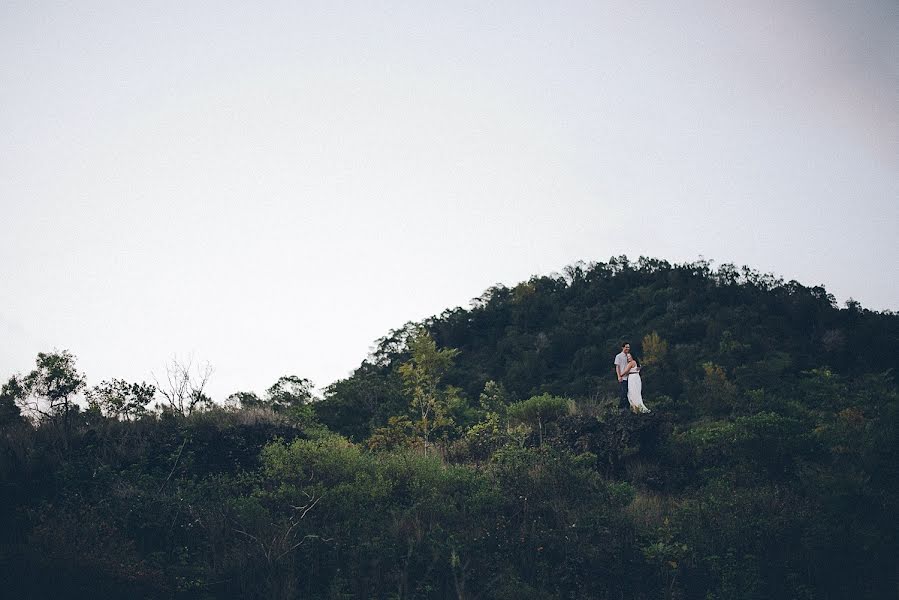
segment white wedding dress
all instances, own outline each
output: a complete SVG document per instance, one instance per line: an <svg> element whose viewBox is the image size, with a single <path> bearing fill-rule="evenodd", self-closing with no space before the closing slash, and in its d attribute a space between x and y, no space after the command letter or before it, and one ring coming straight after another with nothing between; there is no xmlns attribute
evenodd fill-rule
<svg viewBox="0 0 899 600"><path fill-rule="evenodd" d="M639 372L639 367L628 374L628 400L631 406L632 411L638 413L650 413L651 411L645 405L642 398L642 381Z"/></svg>

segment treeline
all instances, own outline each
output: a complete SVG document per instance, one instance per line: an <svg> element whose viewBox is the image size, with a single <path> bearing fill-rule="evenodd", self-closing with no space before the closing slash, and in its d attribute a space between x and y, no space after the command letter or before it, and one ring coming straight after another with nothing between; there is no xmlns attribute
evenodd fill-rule
<svg viewBox="0 0 899 600"><path fill-rule="evenodd" d="M30 373L12 375L0 390L1 586L20 597L272 598L881 598L896 595L899 492L899 395L894 378L899 346L899 316L865 310L852 300L842 310L826 292L745 269L622 257L507 287L495 286L471 304L389 333L351 377L333 384L317 399L308 379L284 376L262 395L239 391L217 405L203 392L209 368L173 363L161 385L108 380L90 388L69 352L41 353ZM651 415L619 414L611 358L627 340L643 363L644 393Z"/></svg>

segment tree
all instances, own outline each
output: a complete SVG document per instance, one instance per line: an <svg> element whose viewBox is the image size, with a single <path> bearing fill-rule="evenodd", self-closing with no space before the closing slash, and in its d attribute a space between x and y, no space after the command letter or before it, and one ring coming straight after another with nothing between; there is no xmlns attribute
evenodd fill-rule
<svg viewBox="0 0 899 600"><path fill-rule="evenodd" d="M377 451L392 450L400 448L412 447L416 440L415 433L415 425L405 416L393 416L388 419L388 423L384 426L376 429L372 432L367 441L368 448L373 451Z"/></svg>
<svg viewBox="0 0 899 600"><path fill-rule="evenodd" d="M481 409L487 413L505 414L506 407L508 403L507 393L503 385L492 380L485 382L484 389L479 396L479 404Z"/></svg>
<svg viewBox="0 0 899 600"><path fill-rule="evenodd" d="M179 362L177 358L173 358L166 366L166 380L164 385L157 380L157 388L168 403L168 407L174 412L186 417L200 407L212 405L212 400L203 391L213 371L212 367L207 363L196 366L195 373L191 372L194 360L190 359L185 363Z"/></svg>
<svg viewBox="0 0 899 600"><path fill-rule="evenodd" d="M280 377L266 392L265 396L261 397L254 392L235 392L226 398L226 403L244 408L268 408L275 412L293 412L307 405L313 401L313 385L311 381L294 375Z"/></svg>
<svg viewBox="0 0 899 600"><path fill-rule="evenodd" d="M380 367L366 360L350 377L333 383L324 390L324 398L314 404L317 417L332 430L357 441L364 439L376 428L385 424L391 416L404 413L408 407L408 401L403 393L401 378L394 368Z"/></svg>
<svg viewBox="0 0 899 600"><path fill-rule="evenodd" d="M663 363L666 358L668 350L668 343L657 334L656 330L646 335L642 338L642 345L643 355L642 360L643 366L654 366Z"/></svg>
<svg viewBox="0 0 899 600"><path fill-rule="evenodd" d="M540 445L543 444L545 425L570 412L574 405L573 401L567 398L556 397L549 394L543 394L509 406L507 413L511 422L517 422L527 424L538 431Z"/></svg>
<svg viewBox="0 0 899 600"><path fill-rule="evenodd" d="M453 365L453 359L460 351L449 348L438 350L435 342L425 328L421 327L407 342L412 357L398 368L403 381L405 391L410 401L410 407L419 419L416 424L422 433L424 452L427 454L430 437L436 427L448 424L447 409L450 396L446 389L441 388L441 380Z"/></svg>
<svg viewBox="0 0 899 600"><path fill-rule="evenodd" d="M70 415L79 410L75 400L78 394L85 386L84 375L75 368L75 357L66 350L48 353L38 353L36 360L36 368L23 378L15 378L16 384L11 380L3 387L6 394L15 395L17 403L31 416L43 422L57 423L61 419L65 445L68 445L70 430Z"/></svg>
<svg viewBox="0 0 899 600"><path fill-rule="evenodd" d="M284 411L305 405L312 401L313 397L312 391L314 386L310 380L293 375L280 377L275 384L270 387L267 391L267 404L276 412Z"/></svg>
<svg viewBox="0 0 899 600"><path fill-rule="evenodd" d="M730 412L736 406L737 394L737 387L729 381L723 368L711 362L705 362L702 366L704 373L704 377L698 388L699 397L698 402L705 411L714 414L722 414Z"/></svg>
<svg viewBox="0 0 899 600"><path fill-rule="evenodd" d="M144 382L138 383L129 383L123 380L114 378L110 381L104 381L87 391L86 395L90 406L96 406L104 415L125 420L133 420L145 414L147 405L154 399L156 390L155 386Z"/></svg>
<svg viewBox="0 0 899 600"><path fill-rule="evenodd" d="M245 409L252 408L258 408L264 406L264 401L254 392L235 392L228 396L225 401L226 405L233 406Z"/></svg>
<svg viewBox="0 0 899 600"><path fill-rule="evenodd" d="M24 395L24 391L22 385L17 376L13 376L0 389L0 427L7 425L22 423L23 419L20 408L17 403Z"/></svg>

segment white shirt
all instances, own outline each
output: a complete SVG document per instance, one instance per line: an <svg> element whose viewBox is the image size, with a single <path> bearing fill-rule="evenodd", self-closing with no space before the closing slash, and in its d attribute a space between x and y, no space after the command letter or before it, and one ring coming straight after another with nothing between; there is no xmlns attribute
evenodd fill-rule
<svg viewBox="0 0 899 600"><path fill-rule="evenodd" d="M628 361L627 356L624 352L622 352L615 356L614 363L613 363L616 367L617 370L616 373L621 373L626 369ZM625 374L622 378L627 379L629 374Z"/></svg>

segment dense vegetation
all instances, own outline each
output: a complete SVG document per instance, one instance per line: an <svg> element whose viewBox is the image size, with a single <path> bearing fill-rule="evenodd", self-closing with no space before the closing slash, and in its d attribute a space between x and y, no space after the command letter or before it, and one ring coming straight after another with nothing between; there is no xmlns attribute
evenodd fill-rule
<svg viewBox="0 0 899 600"><path fill-rule="evenodd" d="M14 597L276 598L703 598L888 598L896 595L899 539L899 393L894 379L899 353L899 316L866 310L851 300L842 310L825 291L743 269L620 257L607 263L569 266L562 275L533 278L512 288L493 287L471 304L389 333L351 377L330 385L320 399L302 377L284 376L265 393L238 392L216 406L202 390L210 371L173 363L163 385L109 380L89 388L68 351L41 353L32 372L11 376L0 392L0 586ZM611 359L626 339L642 361L648 415L619 414Z"/></svg>

